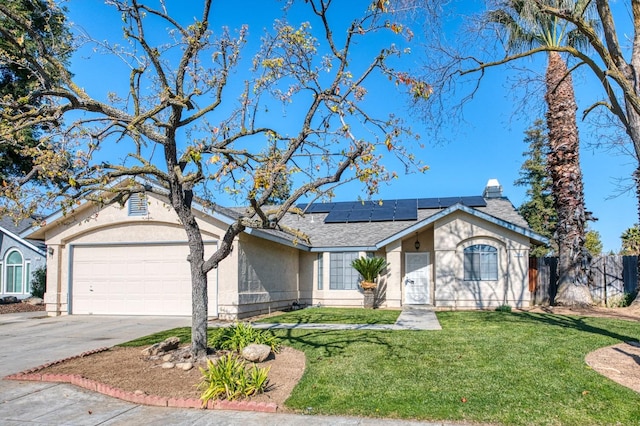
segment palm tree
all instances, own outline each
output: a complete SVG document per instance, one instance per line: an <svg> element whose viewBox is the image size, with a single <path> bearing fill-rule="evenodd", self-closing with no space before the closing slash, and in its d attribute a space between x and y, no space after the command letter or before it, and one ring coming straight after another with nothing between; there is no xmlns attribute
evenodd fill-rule
<svg viewBox="0 0 640 426"><path fill-rule="evenodd" d="M592 304L592 298L588 289L585 269L587 259L584 248L586 215L584 200L583 183L579 159L579 140L576 119L576 104L571 75L566 63L554 48L567 44L573 45L586 44L586 40L568 26L567 22L542 12L537 3L531 0L504 0L499 2L499 8L488 13L488 20L504 31L507 41L506 48L509 53L531 49L537 45L548 52L548 64L546 72L546 87L547 121L549 150L547 165L552 182L552 188L557 219L556 238L558 245L558 289L555 299L555 304L570 305ZM584 14L590 2L582 0L574 1L544 0L546 4L553 7L571 7Z"/></svg>

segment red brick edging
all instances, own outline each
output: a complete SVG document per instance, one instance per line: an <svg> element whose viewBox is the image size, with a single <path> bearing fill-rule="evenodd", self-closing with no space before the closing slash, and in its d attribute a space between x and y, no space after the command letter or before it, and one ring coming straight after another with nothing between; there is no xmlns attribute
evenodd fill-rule
<svg viewBox="0 0 640 426"><path fill-rule="evenodd" d="M46 373L42 374L38 372L48 367L70 360L83 357L108 350L108 346L94 350L85 352L78 355L44 364L40 366L4 377L5 380L54 382L59 383L68 383L92 391L133 403L152 406L180 408L203 408L211 410L231 410L264 412L275 413L278 408L277 404L264 402L216 400L210 400L204 408L200 399L192 398L177 398L143 394L139 394L110 386L100 382L86 378L80 375L68 374L56 374Z"/></svg>

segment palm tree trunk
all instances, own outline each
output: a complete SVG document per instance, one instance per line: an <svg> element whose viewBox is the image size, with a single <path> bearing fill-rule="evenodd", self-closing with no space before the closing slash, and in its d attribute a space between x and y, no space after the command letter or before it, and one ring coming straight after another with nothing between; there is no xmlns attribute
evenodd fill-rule
<svg viewBox="0 0 640 426"><path fill-rule="evenodd" d="M558 274L558 289L555 299L555 304L574 306L579 305L589 305L593 303L588 287L586 269L588 260L584 249L586 216L585 212L582 176L579 159L579 140L576 119L576 105L571 76L564 61L558 52L550 52L546 78L547 123L549 131L550 152L548 156L548 166L552 182L555 207L558 216L557 229L557 240L559 249Z"/></svg>

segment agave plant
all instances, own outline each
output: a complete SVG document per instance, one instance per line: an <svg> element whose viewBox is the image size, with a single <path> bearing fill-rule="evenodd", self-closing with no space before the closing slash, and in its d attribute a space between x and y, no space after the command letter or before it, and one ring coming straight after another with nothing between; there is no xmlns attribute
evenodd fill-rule
<svg viewBox="0 0 640 426"><path fill-rule="evenodd" d="M352 266L362 277L364 282L373 283L380 273L387 267L387 263L385 259L380 257L362 257L352 261Z"/></svg>

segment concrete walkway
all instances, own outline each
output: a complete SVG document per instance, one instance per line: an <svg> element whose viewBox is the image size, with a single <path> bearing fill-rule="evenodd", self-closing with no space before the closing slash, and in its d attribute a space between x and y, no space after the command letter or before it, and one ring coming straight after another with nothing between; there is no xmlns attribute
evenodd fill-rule
<svg viewBox="0 0 640 426"><path fill-rule="evenodd" d="M23 425L37 426L160 425L262 425L277 424L281 426L297 425L314 426L326 425L399 426L461 426L461 423L404 421L395 419L379 419L292 414L168 408L144 406L127 402L89 391L67 384L0 380L0 424L12 426ZM0 377L40 365L49 361L60 359L102 346L109 346L165 329L187 325L189 318L153 317L134 317L68 316L52 318L42 317L42 313L0 315ZM304 328L378 330L439 330L440 326L434 312L428 309L406 309L394 325L352 325L282 324L278 328ZM274 324L260 325L273 328Z"/></svg>
<svg viewBox="0 0 640 426"><path fill-rule="evenodd" d="M405 307L394 324L329 324L307 323L251 323L255 328L264 329L299 329L322 330L405 330L441 330L442 328L432 307ZM225 327L231 324L227 322L217 321L211 321L210 325L216 327Z"/></svg>

